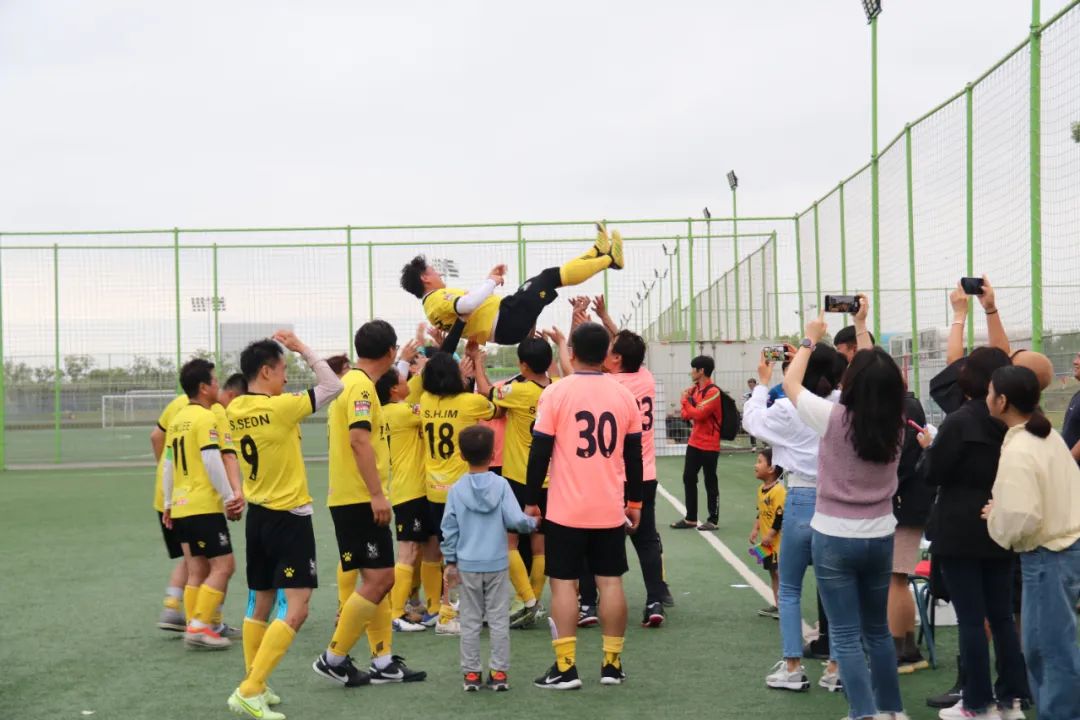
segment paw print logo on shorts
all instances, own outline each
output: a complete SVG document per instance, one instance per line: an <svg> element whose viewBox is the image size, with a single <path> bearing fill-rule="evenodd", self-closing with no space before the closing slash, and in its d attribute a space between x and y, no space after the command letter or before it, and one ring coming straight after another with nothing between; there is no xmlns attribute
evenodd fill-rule
<svg viewBox="0 0 1080 720"><path fill-rule="evenodd" d="M205 549L206 545L205 541L200 541L196 542L200 549Z"/></svg>
<svg viewBox="0 0 1080 720"><path fill-rule="evenodd" d="M352 553L347 551L347 552L342 553L342 558L344 562L351 562L352 558Z"/></svg>
<svg viewBox="0 0 1080 720"><path fill-rule="evenodd" d="M284 570L284 574L286 578L291 578L294 576L295 572L294 568L290 567L286 567Z"/></svg>

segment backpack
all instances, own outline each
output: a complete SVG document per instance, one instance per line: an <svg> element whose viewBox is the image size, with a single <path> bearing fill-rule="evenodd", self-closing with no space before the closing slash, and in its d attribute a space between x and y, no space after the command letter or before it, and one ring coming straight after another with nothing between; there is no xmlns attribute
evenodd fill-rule
<svg viewBox="0 0 1080 720"><path fill-rule="evenodd" d="M712 422L716 423L721 439L730 441L736 439L741 426L741 415L734 400L729 394L711 383L703 390L715 387L719 391L721 404L721 421L717 424L714 417Z"/></svg>

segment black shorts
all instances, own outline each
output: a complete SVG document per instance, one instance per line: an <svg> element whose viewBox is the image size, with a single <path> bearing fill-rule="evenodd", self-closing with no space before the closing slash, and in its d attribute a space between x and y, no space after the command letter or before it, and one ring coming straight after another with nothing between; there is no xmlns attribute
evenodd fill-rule
<svg viewBox="0 0 1080 720"><path fill-rule="evenodd" d="M231 554L233 550L226 519L224 513L209 513L172 519L174 532L180 543L188 544L190 555L211 558Z"/></svg>
<svg viewBox="0 0 1080 720"><path fill-rule="evenodd" d="M380 526L376 524L370 502L329 507L334 524L342 569L348 571L358 569L382 569L394 567L393 537L389 526Z"/></svg>
<svg viewBox="0 0 1080 720"><path fill-rule="evenodd" d="M557 288L561 286L560 268L547 268L536 276L527 280L514 294L504 297L500 303L499 313L494 329L492 341L501 345L516 345L529 337L542 311L558 297Z"/></svg>
<svg viewBox="0 0 1080 720"><path fill-rule="evenodd" d="M428 500L428 513L431 531L433 535L437 536L440 542L444 539L441 528L442 519L445 512L445 503L441 503Z"/></svg>
<svg viewBox="0 0 1080 720"><path fill-rule="evenodd" d="M248 587L253 590L262 591L283 588L317 588L316 546L311 516L296 515L288 511L268 509L259 505L248 504L246 525L246 559Z"/></svg>
<svg viewBox="0 0 1080 720"><path fill-rule="evenodd" d="M778 556L775 554L770 554L763 559L762 564L763 568L767 571L770 571L778 569L778 564L777 560Z"/></svg>
<svg viewBox="0 0 1080 720"><path fill-rule="evenodd" d="M545 573L549 578L565 580L578 580L587 566L594 575L605 577L617 577L626 573L628 569L625 545L627 537L625 527L590 529L566 527L545 519L544 524L546 563Z"/></svg>
<svg viewBox="0 0 1080 720"><path fill-rule="evenodd" d="M163 512L157 512L158 526L161 530L168 555L170 559L175 559L183 557L183 552L181 547L181 543L176 534L175 530L166 528L163 523Z"/></svg>
<svg viewBox="0 0 1080 720"><path fill-rule="evenodd" d="M426 497L420 497L393 506L394 519L396 527L396 541L401 542L410 542L425 543L434 533L431 526L431 518Z"/></svg>
<svg viewBox="0 0 1080 720"><path fill-rule="evenodd" d="M508 480L510 486L520 508L525 509L527 502L526 498L527 492L527 486L520 483ZM544 488L541 493L539 506L542 516L546 515L547 507L548 488ZM543 535L543 523L536 532ZM514 531L507 531L515 534L519 534Z"/></svg>

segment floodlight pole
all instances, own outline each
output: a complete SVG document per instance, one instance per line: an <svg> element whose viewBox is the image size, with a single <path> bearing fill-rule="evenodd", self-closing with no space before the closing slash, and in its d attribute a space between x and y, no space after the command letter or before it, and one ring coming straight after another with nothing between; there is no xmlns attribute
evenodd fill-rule
<svg viewBox="0 0 1080 720"><path fill-rule="evenodd" d="M737 182L731 182L732 201L733 249L734 260L735 308L735 320L736 340L741 340L741 294L740 296L739 247L737 217ZM733 173L728 177L734 177Z"/></svg>
<svg viewBox="0 0 1080 720"><path fill-rule="evenodd" d="M1043 348L1043 289L1042 266L1041 198L1041 31L1040 0L1032 0L1032 12L1030 34L1030 105L1029 109L1030 167L1029 189L1030 195L1031 276L1032 349L1041 352Z"/></svg>
<svg viewBox="0 0 1080 720"><path fill-rule="evenodd" d="M870 19L871 35L871 103L872 146L871 169L871 206L872 280L873 330L875 337L881 338L880 320L881 316L880 297L880 235L879 212L879 169L878 146L878 99L877 76L877 13Z"/></svg>
<svg viewBox="0 0 1080 720"><path fill-rule="evenodd" d="M710 340L715 339L714 328L714 315L715 311L714 304L712 261L711 243L712 239L711 228L711 215L706 207L705 211L707 240L706 238L706 285L708 293L708 335Z"/></svg>

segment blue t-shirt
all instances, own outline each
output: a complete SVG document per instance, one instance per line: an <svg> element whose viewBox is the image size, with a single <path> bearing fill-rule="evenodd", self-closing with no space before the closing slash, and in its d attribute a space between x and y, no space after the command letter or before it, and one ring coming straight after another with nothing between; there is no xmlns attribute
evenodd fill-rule
<svg viewBox="0 0 1080 720"><path fill-rule="evenodd" d="M1072 449L1080 439L1080 390L1072 398L1065 413L1062 428L1062 435L1068 447Z"/></svg>

